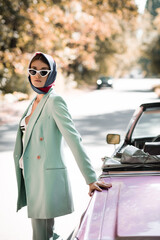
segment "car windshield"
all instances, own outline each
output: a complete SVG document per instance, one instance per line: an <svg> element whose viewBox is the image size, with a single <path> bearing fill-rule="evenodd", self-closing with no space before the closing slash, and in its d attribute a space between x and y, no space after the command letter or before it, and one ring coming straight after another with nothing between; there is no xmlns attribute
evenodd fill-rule
<svg viewBox="0 0 160 240"><path fill-rule="evenodd" d="M150 137L154 137L158 135L160 135L160 110L159 108L155 108L153 109L145 109L147 110L143 112L140 118L137 123L135 128L132 134L132 139L141 138L145 138L145 137L149 138Z"/></svg>

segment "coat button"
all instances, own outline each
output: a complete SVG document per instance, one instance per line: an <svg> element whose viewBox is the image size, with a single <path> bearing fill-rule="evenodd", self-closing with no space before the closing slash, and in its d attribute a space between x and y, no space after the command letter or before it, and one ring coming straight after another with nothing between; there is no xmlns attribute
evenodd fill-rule
<svg viewBox="0 0 160 240"><path fill-rule="evenodd" d="M44 138L40 137L40 141L43 141L43 139Z"/></svg>
<svg viewBox="0 0 160 240"><path fill-rule="evenodd" d="M37 157L37 159L40 159L41 158L39 154Z"/></svg>

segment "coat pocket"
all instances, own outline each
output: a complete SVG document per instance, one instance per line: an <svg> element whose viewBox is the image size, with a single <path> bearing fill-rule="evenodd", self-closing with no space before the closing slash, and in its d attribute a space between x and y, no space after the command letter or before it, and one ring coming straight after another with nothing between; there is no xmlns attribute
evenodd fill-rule
<svg viewBox="0 0 160 240"><path fill-rule="evenodd" d="M45 193L46 199L46 206L47 214L48 216L50 212L54 216L59 216L64 215L70 212L70 214L73 210L73 206L71 190L69 181L68 176L67 169L61 168L50 168L45 170L46 183L45 181L46 189L46 195Z"/></svg>

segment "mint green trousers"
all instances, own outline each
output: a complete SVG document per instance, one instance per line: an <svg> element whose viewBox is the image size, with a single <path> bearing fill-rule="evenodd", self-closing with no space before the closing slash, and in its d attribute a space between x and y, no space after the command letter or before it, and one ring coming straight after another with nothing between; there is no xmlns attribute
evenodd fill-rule
<svg viewBox="0 0 160 240"><path fill-rule="evenodd" d="M33 238L31 239L36 240L51 240L55 239L54 236L54 218L52 219L31 219L33 232Z"/></svg>

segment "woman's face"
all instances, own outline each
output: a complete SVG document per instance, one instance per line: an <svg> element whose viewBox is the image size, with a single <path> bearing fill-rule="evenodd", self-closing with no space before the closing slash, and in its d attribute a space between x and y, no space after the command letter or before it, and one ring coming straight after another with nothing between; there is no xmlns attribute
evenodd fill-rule
<svg viewBox="0 0 160 240"><path fill-rule="evenodd" d="M37 72L34 76L30 76L31 80L32 83L35 87L40 88L44 86L46 81L48 77L48 75L44 77L43 77L38 73ZM36 60L31 64L30 68L37 70L49 70L49 66L40 60Z"/></svg>

